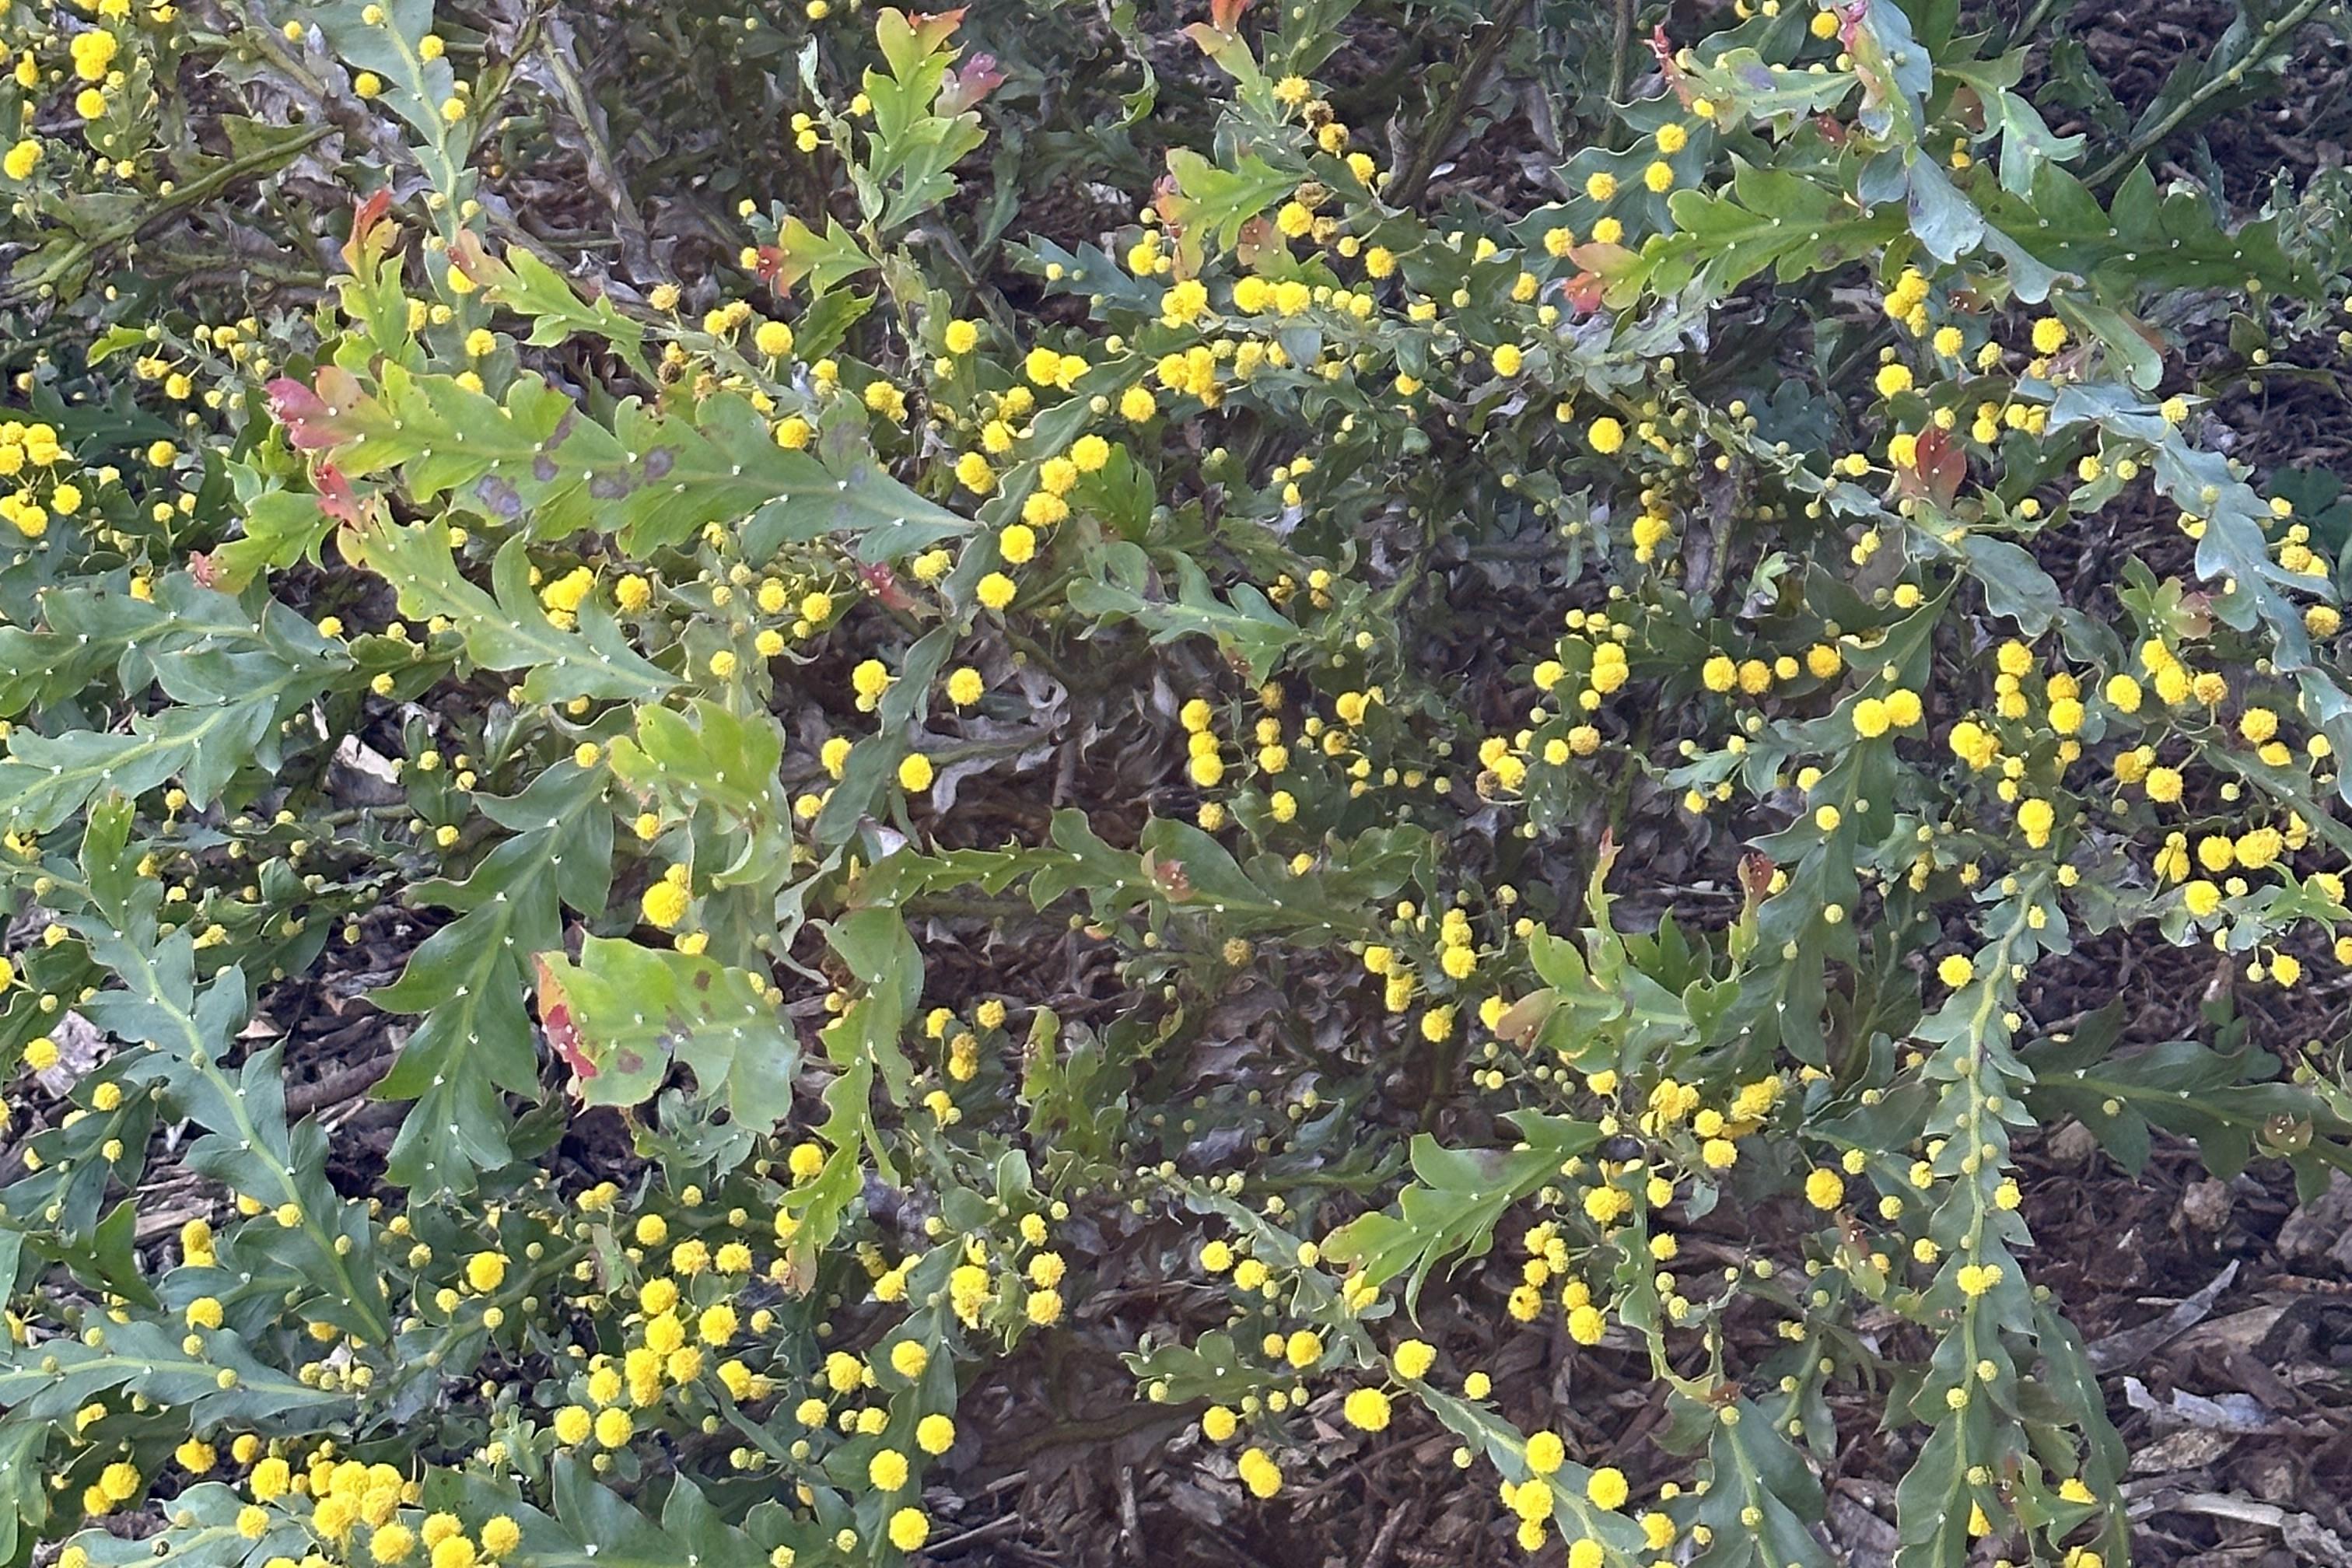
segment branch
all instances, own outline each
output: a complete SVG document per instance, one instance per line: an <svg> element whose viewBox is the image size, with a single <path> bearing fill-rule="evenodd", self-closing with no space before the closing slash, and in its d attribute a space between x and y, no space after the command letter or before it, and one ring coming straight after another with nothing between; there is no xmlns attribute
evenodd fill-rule
<svg viewBox="0 0 2352 1568"><path fill-rule="evenodd" d="M37 271L14 275L0 289L0 306L16 305L45 295L100 251L137 237L186 207L199 204L241 180L281 167L339 129L331 125L312 126L293 141L246 154L174 189L152 207L74 242Z"/></svg>

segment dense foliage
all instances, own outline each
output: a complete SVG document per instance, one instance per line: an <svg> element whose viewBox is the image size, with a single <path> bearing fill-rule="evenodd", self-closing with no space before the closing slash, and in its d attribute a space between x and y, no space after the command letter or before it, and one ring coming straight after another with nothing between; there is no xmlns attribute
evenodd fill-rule
<svg viewBox="0 0 2352 1568"><path fill-rule="evenodd" d="M2352 682L2340 634L2346 517L2309 518L2229 449L2173 336L2220 315L2242 364L2331 334L2344 284L2341 191L2276 186L2253 222L2147 163L2167 136L2262 91L2314 4L2248 16L2140 116L2060 135L2040 108L2046 24L1921 0L1642 13L1446 6L985 7L935 18L823 0L799 10L366 0L2 0L10 406L0 430L0 871L14 914L0 1018L11 1162L0 1192L0 1563L279 1567L891 1563L951 1531L974 1379L1083 1322L1107 1251L1153 1255L1182 1305L1128 1350L1139 1397L1187 1414L1168 1460L1262 1500L1301 1485L1338 1440L1433 1418L1502 1534L1573 1563L1810 1564L1841 1440L1831 1394L1861 1388L1905 1451L1900 1561L2122 1562L2124 1456L2066 1304L2038 1285L2012 1149L2035 1128L2078 1119L2129 1165L2168 1129L2224 1172L2258 1157L2352 1169L2352 1109L2295 1040L2130 1041L2116 1011L2034 1018L2020 991L2037 963L2112 933L2227 953L2238 986L2291 988L2352 962ZM1446 1322L1521 1323L1649 1375L1664 1413L1637 1456L1526 1429ZM374 1092L408 1109L382 1162L348 1162L286 1087L303 1013L365 991L397 1056ZM1559 147L1464 174L1528 100ZM2118 518L2159 512L2157 546L2076 568ZM532 217L559 187L585 229Z"/></svg>

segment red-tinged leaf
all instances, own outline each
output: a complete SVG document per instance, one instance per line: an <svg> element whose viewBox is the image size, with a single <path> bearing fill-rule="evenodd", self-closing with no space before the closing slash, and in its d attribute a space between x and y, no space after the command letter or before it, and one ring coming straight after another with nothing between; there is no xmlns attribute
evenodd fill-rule
<svg viewBox="0 0 2352 1568"><path fill-rule="evenodd" d="M573 1025L566 994L561 980L541 955L535 958L539 1005L542 1027L552 1048L573 1074L576 1085L595 1079L599 1070L587 1055L578 1030Z"/></svg>
<svg viewBox="0 0 2352 1568"><path fill-rule="evenodd" d="M917 602L899 586L892 571L885 563L860 564L857 570L867 589L886 606L895 612L907 613L918 608Z"/></svg>
<svg viewBox="0 0 2352 1568"><path fill-rule="evenodd" d="M966 13L966 7L959 7L954 10L933 14L914 14L909 19L917 39L927 52L935 51L957 30Z"/></svg>
<svg viewBox="0 0 2352 1568"><path fill-rule="evenodd" d="M1570 258L1577 264L1586 277L1597 279L1603 288L1629 273L1640 261L1638 254L1623 246L1614 243L1588 242L1570 247Z"/></svg>
<svg viewBox="0 0 2352 1568"><path fill-rule="evenodd" d="M1967 472L1966 455L1956 447L1946 432L1932 426L1917 437L1912 466L1898 472L1898 483L1906 493L1927 498L1940 510L1948 510Z"/></svg>
<svg viewBox="0 0 2352 1568"><path fill-rule="evenodd" d="M1164 223L1175 223L1187 209L1181 187L1173 172L1161 174L1154 183L1152 193L1152 205L1155 212Z"/></svg>
<svg viewBox="0 0 2352 1568"><path fill-rule="evenodd" d="M1250 0L1212 0L1211 12L1212 23L1217 31L1230 36L1235 33L1240 18L1250 4Z"/></svg>
<svg viewBox="0 0 2352 1568"><path fill-rule="evenodd" d="M993 54L982 53L973 56L960 70L950 69L948 73L935 106L935 113L944 117L959 115L977 105L1006 79Z"/></svg>
<svg viewBox="0 0 2352 1568"><path fill-rule="evenodd" d="M1606 280L1595 272L1586 270L1570 279L1554 279L1548 287L1559 297L1579 315L1589 315L1600 308L1602 301Z"/></svg>
<svg viewBox="0 0 2352 1568"><path fill-rule="evenodd" d="M317 466L313 478L320 510L326 515L343 522L356 524L363 521L362 508L349 481L333 463L322 461Z"/></svg>
<svg viewBox="0 0 2352 1568"><path fill-rule="evenodd" d="M1683 107L1687 110L1695 102L1695 93L1662 25L1655 26L1648 44L1664 79Z"/></svg>
<svg viewBox="0 0 2352 1568"><path fill-rule="evenodd" d="M364 396L357 379L348 372L331 364L320 370L311 386L288 377L270 381L267 388L271 415L287 431L290 444L300 450L322 450L342 445L359 433L344 416Z"/></svg>
<svg viewBox="0 0 2352 1568"><path fill-rule="evenodd" d="M1860 41L1859 31L1863 20L1868 15L1870 0L1852 0L1837 8L1838 34L1842 46L1849 52L1853 51Z"/></svg>
<svg viewBox="0 0 2352 1568"><path fill-rule="evenodd" d="M221 578L220 569L209 552L196 552L189 557L190 574L199 585L207 588L216 587Z"/></svg>
<svg viewBox="0 0 2352 1568"><path fill-rule="evenodd" d="M1171 901L1181 901L1192 897L1192 888L1189 876L1181 862L1172 859L1162 859L1148 850L1141 858L1140 865L1145 877Z"/></svg>
<svg viewBox="0 0 2352 1568"><path fill-rule="evenodd" d="M347 267L357 273L363 257L389 252L398 237L397 228L380 229L391 205L391 191L387 188L379 190L355 204L351 235L341 252Z"/></svg>
<svg viewBox="0 0 2352 1568"><path fill-rule="evenodd" d="M493 288L504 282L511 274L504 261L488 254L478 234L469 228L462 231L450 248L450 265L470 282L484 288Z"/></svg>
<svg viewBox="0 0 2352 1568"><path fill-rule="evenodd" d="M1259 258L1272 247L1280 243L1276 227L1270 220L1261 216L1245 221L1242 226L1234 249L1235 260L1244 268L1255 266Z"/></svg>
<svg viewBox="0 0 2352 1568"><path fill-rule="evenodd" d="M1843 147L1850 134L1845 124L1830 114L1823 113L1813 116L1813 121L1818 131L1832 146Z"/></svg>

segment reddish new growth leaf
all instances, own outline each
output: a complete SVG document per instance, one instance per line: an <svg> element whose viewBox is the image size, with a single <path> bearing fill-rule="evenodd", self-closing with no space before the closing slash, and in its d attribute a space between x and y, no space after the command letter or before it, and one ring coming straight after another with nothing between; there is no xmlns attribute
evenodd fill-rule
<svg viewBox="0 0 2352 1568"><path fill-rule="evenodd" d="M1966 455L1956 447L1945 431L1932 426L1917 437L1911 467L1898 471L1898 481L1906 492L1928 498L1938 509L1949 509L1967 471Z"/></svg>
<svg viewBox="0 0 2352 1568"><path fill-rule="evenodd" d="M1171 901L1181 901L1192 897L1192 888L1187 872L1181 862L1172 859L1162 859L1149 851L1141 857L1141 868L1147 879Z"/></svg>
<svg viewBox="0 0 2352 1568"><path fill-rule="evenodd" d="M502 259L490 256L478 234L469 229L461 232L448 251L451 266L469 281L480 287L493 288L505 282L512 274Z"/></svg>
<svg viewBox="0 0 2352 1568"><path fill-rule="evenodd" d="M1250 4L1250 0L1212 0L1211 12L1212 25L1220 32L1230 35L1235 32L1241 16Z"/></svg>
<svg viewBox="0 0 2352 1568"><path fill-rule="evenodd" d="M388 251L398 237L396 229L378 232L391 207L391 192L387 189L381 189L355 203L351 236L341 252L347 266L357 271L363 257Z"/></svg>
<svg viewBox="0 0 2352 1568"><path fill-rule="evenodd" d="M271 415L287 431L290 444L299 450L323 450L341 445L357 433L342 417L362 395L358 381L349 373L332 365L320 368L312 386L283 376L269 383L267 388Z"/></svg>
<svg viewBox="0 0 2352 1568"><path fill-rule="evenodd" d="M1662 76L1684 109L1690 110L1695 100L1695 94L1682 68L1675 58L1676 52L1660 24L1654 27L1647 45L1657 62Z"/></svg>
<svg viewBox="0 0 2352 1568"><path fill-rule="evenodd" d="M1836 12L1839 23L1838 33L1842 47L1850 52L1855 48L1859 41L1859 28L1870 7L1870 0L1851 0L1850 4L1840 5Z"/></svg>
<svg viewBox="0 0 2352 1568"><path fill-rule="evenodd" d="M356 524L362 521L362 509L348 479L332 462L321 461L317 467L313 478L321 513L346 523Z"/></svg>
<svg viewBox="0 0 2352 1568"><path fill-rule="evenodd" d="M1606 279L1588 268L1569 279L1557 279L1548 285L1549 289L1562 298L1577 315L1590 315L1601 307Z"/></svg>
<svg viewBox="0 0 2352 1568"><path fill-rule="evenodd" d="M926 52L934 51L957 30L966 13L966 7L960 7L950 11L933 14L916 13L909 16L908 20L919 42Z"/></svg>
<svg viewBox="0 0 2352 1568"><path fill-rule="evenodd" d="M879 563L861 564L857 567L858 574L869 591L887 607L897 613L906 613L917 608L916 601L900 587L894 574L887 565Z"/></svg>
<svg viewBox="0 0 2352 1568"><path fill-rule="evenodd" d="M559 978L551 971L543 957L535 958L541 1026L553 1050L574 1074L575 1087L597 1077L599 1069L585 1053L583 1041L571 1018L566 994Z"/></svg>
<svg viewBox="0 0 2352 1568"><path fill-rule="evenodd" d="M993 54L982 53L972 56L961 70L950 69L935 106L935 112L942 116L956 116L982 102L1005 78Z"/></svg>

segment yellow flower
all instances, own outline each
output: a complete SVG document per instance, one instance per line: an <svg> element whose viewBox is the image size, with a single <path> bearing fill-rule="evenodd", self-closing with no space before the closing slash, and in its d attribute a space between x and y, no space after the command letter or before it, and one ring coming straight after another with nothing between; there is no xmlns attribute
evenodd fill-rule
<svg viewBox="0 0 2352 1568"><path fill-rule="evenodd" d="M666 878L646 889L641 899L641 911L646 922L663 930L674 929L685 917L690 906L691 897L688 888Z"/></svg>
<svg viewBox="0 0 2352 1568"><path fill-rule="evenodd" d="M1605 171L1598 171L1587 177L1584 185L1586 196L1596 202L1609 202L1617 194L1617 182L1614 175Z"/></svg>
<svg viewBox="0 0 2352 1568"><path fill-rule="evenodd" d="M934 767L928 756L920 752L911 752L900 761L896 773L901 788L911 794L920 793L929 788L935 776Z"/></svg>
<svg viewBox="0 0 2352 1568"><path fill-rule="evenodd" d="M1611 455L1621 449L1624 444L1625 435L1623 426L1616 418L1605 416L1594 419L1588 427L1588 438L1594 450L1603 455Z"/></svg>
<svg viewBox="0 0 2352 1568"><path fill-rule="evenodd" d="M1390 1425L1391 1411L1389 1396L1381 1390L1367 1387L1355 1389L1345 1398L1342 1415L1350 1425L1363 1431L1376 1433L1383 1430Z"/></svg>
<svg viewBox="0 0 2352 1568"><path fill-rule="evenodd" d="M901 1552L913 1552L920 1549L929 1540L930 1526L928 1518L919 1508L909 1507L896 1510L890 1517L887 1525L887 1532L891 1544Z"/></svg>
<svg viewBox="0 0 2352 1568"><path fill-rule="evenodd" d="M1953 952L1938 962L1937 977L1948 987L1956 989L1967 984L1975 977L1972 961L1966 955Z"/></svg>
<svg viewBox="0 0 2352 1568"><path fill-rule="evenodd" d="M1843 1202L1844 1194L1844 1182L1838 1173L1827 1168L1816 1168L1807 1177L1804 1189L1807 1199L1813 1206L1825 1211L1833 1210Z"/></svg>
<svg viewBox="0 0 2352 1568"><path fill-rule="evenodd" d="M1587 1495L1595 1505L1605 1510L1615 1510L1623 1506L1630 1495L1630 1489L1624 1474L1613 1468L1604 1467L1593 1471L1587 1482Z"/></svg>

